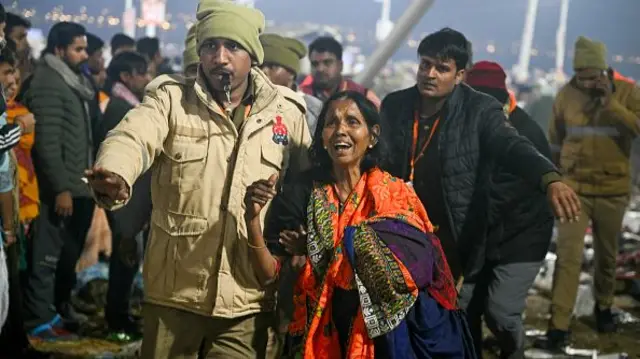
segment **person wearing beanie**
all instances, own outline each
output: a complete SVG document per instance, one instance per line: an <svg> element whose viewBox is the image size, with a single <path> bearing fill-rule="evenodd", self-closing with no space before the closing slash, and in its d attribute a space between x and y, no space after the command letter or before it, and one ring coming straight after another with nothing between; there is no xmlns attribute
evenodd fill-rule
<svg viewBox="0 0 640 359"><path fill-rule="evenodd" d="M463 285L463 291L470 291L474 294L467 308L467 315L478 356L482 358L482 316L497 340L501 353L500 358L524 358L525 333L521 313L525 310L528 291L533 283L549 247L554 221L553 214L542 191L531 191L531 185L519 177L509 172L505 166L495 165L491 174L489 195L490 199L485 263L477 282ZM528 139L545 158L551 159L551 150L544 131L520 108L509 94L506 84L506 74L500 65L494 62L482 61L475 64L467 74L466 83L477 91L490 95L501 103L510 124L517 130L520 135Z"/></svg>
<svg viewBox="0 0 640 359"><path fill-rule="evenodd" d="M607 333L617 330L611 310L614 296L618 237L630 192L630 163L631 143L640 133L640 90L635 84L615 78L613 69L607 63L607 50L603 43L581 36L576 40L573 64L575 75L557 94L549 130L549 137L555 160L563 171L568 184L577 192L585 209L584 214L577 223L559 223L556 252L557 256L552 293L551 312L547 342L552 349L562 348L569 338L570 322L577 294L581 269L581 259L584 243L584 236L590 222L593 227L596 262L594 278L595 316L598 332Z"/></svg>
<svg viewBox="0 0 640 359"><path fill-rule="evenodd" d="M391 174L412 184L436 229L435 233L440 239L448 262L458 285L475 282L484 265L489 204L488 199L489 182L493 163L497 163L529 184L532 190L547 195L556 215L564 220L574 220L580 212L577 196L561 179L558 169L506 121L503 105L491 97L473 90L463 82L469 58L468 43L465 35L453 29L446 28L426 36L420 43L417 53L419 61L416 85L390 94L382 101L381 112L386 124L383 134L391 145L390 152L394 154L388 167ZM471 298L470 292L461 291L457 300L463 310Z"/></svg>
<svg viewBox="0 0 640 359"><path fill-rule="evenodd" d="M264 34L260 38L264 51L264 61L261 67L263 71L269 78L275 84L295 89L296 85L295 80L300 70L300 60L306 56L306 48L304 44L296 39L292 38L286 38L276 34ZM322 101L315 97L300 91L299 93L304 99L307 106L307 123L312 134L315 133L317 118L322 108Z"/></svg>
<svg viewBox="0 0 640 359"><path fill-rule="evenodd" d="M185 41L185 48L183 52L183 73L185 77L195 77L197 73L198 66L200 62L196 46L196 34L197 24L193 24L189 29Z"/></svg>
<svg viewBox="0 0 640 359"><path fill-rule="evenodd" d="M197 8L196 47L200 62L196 77L161 75L146 87L143 103L130 110L100 145L95 166L85 173L97 203L109 210L116 210L127 204L132 197L133 184L145 171L151 171L151 196L153 205L143 270L145 297L142 356L146 359L195 358L203 357L224 359L277 358L280 352L280 337L275 334L277 277L280 269L305 260L303 256L274 258L262 239L248 236L248 227L262 228L265 215L254 216L243 199L256 182L269 185L268 194L309 167L308 151L311 139L305 119L305 102L291 89L273 84L259 68L264 58L264 51L259 39L264 27L264 16L260 11L228 1L202 0ZM271 201L265 200L262 204L267 212Z"/></svg>

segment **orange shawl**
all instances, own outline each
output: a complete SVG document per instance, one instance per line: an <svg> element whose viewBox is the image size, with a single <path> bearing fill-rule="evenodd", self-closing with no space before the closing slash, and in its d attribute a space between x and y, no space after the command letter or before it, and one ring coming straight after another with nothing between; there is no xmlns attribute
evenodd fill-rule
<svg viewBox="0 0 640 359"><path fill-rule="evenodd" d="M508 91L509 97L508 101L503 107L504 112L507 117L516 109L517 105L517 100L515 95L513 91Z"/></svg>
<svg viewBox="0 0 640 359"><path fill-rule="evenodd" d="M18 164L20 214L19 217L21 222L29 221L35 219L39 213L39 190L31 155L31 150L34 144L34 133L23 134L20 139L19 143L14 149ZM21 104L11 100L7 102L7 123L15 123L16 117L28 114L29 112L27 108Z"/></svg>
<svg viewBox="0 0 640 359"><path fill-rule="evenodd" d="M334 288L355 289L357 279L354 274L354 270L344 252L342 241L346 228L385 219L395 219L400 220L424 232L433 232L433 227L422 204L413 189L405 183L378 169L374 169L363 175L341 211L337 193L332 185L314 186L308 208L308 244L309 252L306 265L297 282L294 297L295 312L290 328L291 335L297 336L304 334L302 346L303 358L308 359L358 358L369 359L374 357L373 339L369 337L361 307L354 320L346 353L341 353L336 331L326 330L331 324L332 296ZM397 308L406 309L412 306L418 294L418 289L408 270L392 253L392 264L388 265L389 270L396 268L395 273L382 273L383 276L398 278L402 285L398 287L394 299ZM449 279L446 288L453 290L453 280ZM451 278L448 266L445 264L445 270ZM307 308L314 311L312 316L307 313ZM450 303L448 310L453 308L454 304ZM438 243L437 250L443 253Z"/></svg>

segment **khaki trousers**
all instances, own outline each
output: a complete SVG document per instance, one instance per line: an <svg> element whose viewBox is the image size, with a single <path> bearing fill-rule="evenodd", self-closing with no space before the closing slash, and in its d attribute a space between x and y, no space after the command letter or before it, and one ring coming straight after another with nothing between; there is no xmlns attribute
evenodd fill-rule
<svg viewBox="0 0 640 359"><path fill-rule="evenodd" d="M584 235L591 219L594 238L593 244L595 255L594 282L594 298L600 307L607 308L612 305L615 287L616 259L618 250L618 238L623 218L628 202L628 196L605 197L589 196L580 196L582 207L582 214L578 222L558 224L557 253L552 291L550 329L568 330L576 299L583 257Z"/></svg>
<svg viewBox="0 0 640 359"><path fill-rule="evenodd" d="M143 308L144 322L143 330L142 359L198 359L202 358L225 359L275 359L280 355L281 343L275 333L275 313L262 313L231 319L208 317L172 308L146 303Z"/></svg>

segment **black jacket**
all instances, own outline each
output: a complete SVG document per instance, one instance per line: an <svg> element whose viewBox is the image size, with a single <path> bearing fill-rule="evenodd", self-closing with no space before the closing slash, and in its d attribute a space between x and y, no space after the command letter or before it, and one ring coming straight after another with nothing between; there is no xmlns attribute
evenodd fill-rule
<svg viewBox="0 0 640 359"><path fill-rule="evenodd" d="M35 142L32 153L40 190L40 197L48 201L63 192L70 191L74 197L90 197L89 187L82 181L84 171L93 165L93 119L96 115L91 113L92 106L90 101L84 99L73 89L68 85L59 73L43 61L38 65L25 90L23 104L35 115Z"/></svg>
<svg viewBox="0 0 640 359"><path fill-rule="evenodd" d="M124 117L134 106L122 99L115 96L111 96L101 120L96 129L95 134L95 139L98 146L103 142L106 137L107 133L116 127Z"/></svg>
<svg viewBox="0 0 640 359"><path fill-rule="evenodd" d="M490 202L491 200L487 252L488 260L504 263L535 262L543 260L550 244L554 220L553 214L545 194L509 171L505 166L496 166L491 178ZM551 153L549 143L542 129L527 113L517 106L509 117L509 122L515 127L519 134L529 139L540 153L551 161Z"/></svg>
<svg viewBox="0 0 640 359"><path fill-rule="evenodd" d="M507 122L501 105L492 97L475 91L462 83L453 91L443 109L438 137L438 148L443 195L447 214L460 255L466 279L474 276L484 263L488 214L488 183L494 162L503 166L526 181L531 186L541 190L543 175L558 171L553 164L536 150L529 140L523 137ZM381 106L384 121L383 134L391 146L392 160L389 170L392 175L407 180L409 176L412 139L413 114L420 97L416 86L387 95ZM416 172L416 181L420 174Z"/></svg>

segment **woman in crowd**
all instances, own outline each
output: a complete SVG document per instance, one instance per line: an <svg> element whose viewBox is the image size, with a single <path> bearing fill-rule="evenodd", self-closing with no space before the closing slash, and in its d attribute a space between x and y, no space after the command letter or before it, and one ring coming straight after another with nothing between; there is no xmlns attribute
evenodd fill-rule
<svg viewBox="0 0 640 359"><path fill-rule="evenodd" d="M289 178L276 195L275 185L278 181L275 175L249 186L246 197L246 219L256 274L266 286L277 279L280 269L292 256L300 271L294 288L293 317L289 330L295 352L305 358L467 358L474 356L463 314L456 309L456 292L451 274L440 245L423 206L412 188L382 170L385 160L385 147L381 137L380 117L375 106L361 94L353 92L340 92L328 99L320 116L311 151L312 169L299 178ZM259 220L261 209L275 196L267 218L264 236ZM288 300L281 289L279 300Z"/></svg>

